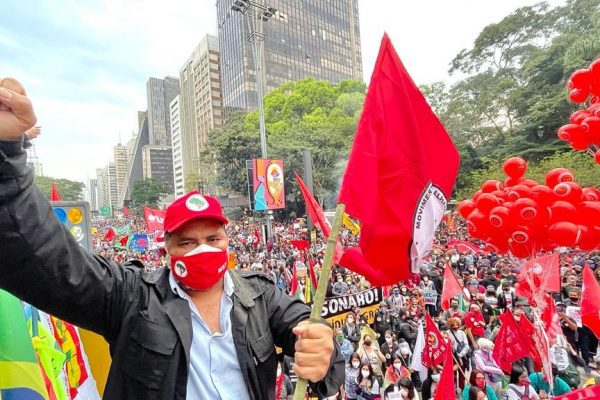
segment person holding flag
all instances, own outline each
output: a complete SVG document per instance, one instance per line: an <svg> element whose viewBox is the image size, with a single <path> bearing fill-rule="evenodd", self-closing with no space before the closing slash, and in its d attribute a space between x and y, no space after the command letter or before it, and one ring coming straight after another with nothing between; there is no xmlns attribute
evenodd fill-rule
<svg viewBox="0 0 600 400"><path fill-rule="evenodd" d="M275 394L275 378L277 363L275 345L281 347L286 355L295 357L294 369L299 376L311 382L312 391L322 397L335 395L343 382L344 362L329 326L321 323L309 323L310 308L286 295L270 280L257 273L244 274L227 268L227 249L229 241L225 227L228 222L217 199L193 191L172 203L166 211L164 222L165 242L169 266L152 273L110 262L83 249L55 216L48 201L32 183L32 176L23 147L23 133L37 122L34 111L22 85L14 79L6 78L0 81L0 213L0 255L0 287L38 308L104 336L111 346L113 358L104 397L112 399L211 399L222 398L251 399L272 399Z"/></svg>

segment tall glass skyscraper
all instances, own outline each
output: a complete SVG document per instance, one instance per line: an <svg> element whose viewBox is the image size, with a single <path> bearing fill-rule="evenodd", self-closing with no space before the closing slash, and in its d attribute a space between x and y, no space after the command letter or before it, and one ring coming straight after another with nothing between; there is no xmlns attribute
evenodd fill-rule
<svg viewBox="0 0 600 400"><path fill-rule="evenodd" d="M362 79L362 69L358 4L358 0L256 0L252 2L278 10L263 24L264 42L264 61L263 65L265 94L284 83L309 77L337 83L345 79ZM251 110L257 107L256 74L252 45L247 39L252 32L250 16L231 10L234 3L243 4L247 1L217 0L218 36L221 55L221 68L224 105L226 113L236 109Z"/></svg>

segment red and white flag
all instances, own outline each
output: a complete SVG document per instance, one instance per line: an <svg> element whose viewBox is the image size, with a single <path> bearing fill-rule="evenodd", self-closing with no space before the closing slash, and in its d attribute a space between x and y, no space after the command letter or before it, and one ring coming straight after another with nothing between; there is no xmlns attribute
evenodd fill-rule
<svg viewBox="0 0 600 400"><path fill-rule="evenodd" d="M383 38L365 101L342 184L338 201L346 205L346 213L362 222L359 246L348 249L339 264L366 277L372 284L383 286L395 283L407 277L410 271L417 272L420 268L421 261L430 251L435 231L441 221L457 175L459 164L459 155L450 137L407 72L386 33Z"/></svg>
<svg viewBox="0 0 600 400"><path fill-rule="evenodd" d="M441 334L431 317L426 312L425 317L425 347L422 358L423 365L427 367L432 366L436 366L444 362L445 353L450 347Z"/></svg>
<svg viewBox="0 0 600 400"><path fill-rule="evenodd" d="M455 297L463 293L463 290L450 265L448 261L445 266L443 286L441 301L441 305L442 309L447 310L450 306L450 300Z"/></svg>
<svg viewBox="0 0 600 400"><path fill-rule="evenodd" d="M156 231L163 232L164 230L164 221L166 210L159 210L151 209L147 207L144 207L144 215L148 231L148 233L153 234L158 232Z"/></svg>
<svg viewBox="0 0 600 400"><path fill-rule="evenodd" d="M600 285L594 277L590 267L586 264L583 271L581 305L581 312L582 324L586 326L598 337L600 337Z"/></svg>
<svg viewBox="0 0 600 400"><path fill-rule="evenodd" d="M512 367L512 363L517 360L530 355L527 344L519 332L515 321L512 312L508 311L499 317L502 323L495 340L495 344L493 352L493 357L502 370L509 374Z"/></svg>
<svg viewBox="0 0 600 400"><path fill-rule="evenodd" d="M515 291L516 295L527 298L530 303L534 303L543 306L544 301L546 292L558 292L561 290L560 271L560 255L557 253L538 257L527 262L517 277L517 283Z"/></svg>

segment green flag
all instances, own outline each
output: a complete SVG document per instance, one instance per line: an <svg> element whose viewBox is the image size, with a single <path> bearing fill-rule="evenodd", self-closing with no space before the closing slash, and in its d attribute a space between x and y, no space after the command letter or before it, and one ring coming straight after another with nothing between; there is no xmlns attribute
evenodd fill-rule
<svg viewBox="0 0 600 400"><path fill-rule="evenodd" d="M130 223L125 226L123 227L114 227L115 232L117 235L118 236L122 236L129 235L131 231Z"/></svg>
<svg viewBox="0 0 600 400"><path fill-rule="evenodd" d="M20 300L5 291L0 290L0 398L36 400L48 400L48 395L37 359L35 354Z"/></svg>

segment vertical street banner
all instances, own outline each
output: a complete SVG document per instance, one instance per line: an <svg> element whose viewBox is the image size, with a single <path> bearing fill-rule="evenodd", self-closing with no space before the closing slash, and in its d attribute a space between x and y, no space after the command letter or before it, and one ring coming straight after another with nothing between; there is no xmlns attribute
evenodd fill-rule
<svg viewBox="0 0 600 400"><path fill-rule="evenodd" d="M371 324L374 322L380 307L380 304L383 299L382 287L375 287L353 294L349 294L341 296L327 298L324 303L321 315L322 318L327 319L329 323L334 331L339 328L344 324L347 315L354 307L360 307L362 313L366 318L368 323Z"/></svg>
<svg viewBox="0 0 600 400"><path fill-rule="evenodd" d="M284 181L283 160L259 159L254 159L252 162L253 166L252 170L254 210L261 211L280 209L285 208L285 198Z"/></svg>

